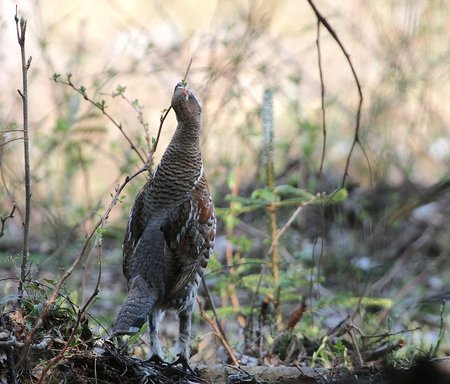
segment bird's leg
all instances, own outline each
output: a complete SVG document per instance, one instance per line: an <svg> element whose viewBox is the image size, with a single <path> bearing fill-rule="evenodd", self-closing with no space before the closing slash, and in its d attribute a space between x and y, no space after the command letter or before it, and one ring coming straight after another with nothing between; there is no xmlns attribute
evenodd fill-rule
<svg viewBox="0 0 450 384"><path fill-rule="evenodd" d="M178 358L172 363L170 365L182 364L183 369L194 375L195 374L194 370L190 367L189 362L189 341L191 329L191 315L193 310L192 306L188 306L188 308L182 310L179 314L179 332L176 351Z"/></svg>
<svg viewBox="0 0 450 384"><path fill-rule="evenodd" d="M159 322L163 315L162 311L158 310L154 310L149 313L148 318L148 328L150 344L150 350L148 355L147 360L158 363L164 363L163 355L164 355L158 336L158 328Z"/></svg>

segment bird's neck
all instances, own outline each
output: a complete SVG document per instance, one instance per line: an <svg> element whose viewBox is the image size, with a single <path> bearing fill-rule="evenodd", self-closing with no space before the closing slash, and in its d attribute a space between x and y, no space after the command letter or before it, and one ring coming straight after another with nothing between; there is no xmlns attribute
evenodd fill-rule
<svg viewBox="0 0 450 384"><path fill-rule="evenodd" d="M187 154L191 154L195 156L200 155L200 127L201 123L200 120L194 119L196 120L189 120L178 123L176 130L168 147L173 146L187 152Z"/></svg>
<svg viewBox="0 0 450 384"><path fill-rule="evenodd" d="M186 187L192 188L193 184L200 178L203 169L200 147L200 122L179 122L176 130L164 154L158 167L159 177L167 179L174 178L173 182L186 184Z"/></svg>

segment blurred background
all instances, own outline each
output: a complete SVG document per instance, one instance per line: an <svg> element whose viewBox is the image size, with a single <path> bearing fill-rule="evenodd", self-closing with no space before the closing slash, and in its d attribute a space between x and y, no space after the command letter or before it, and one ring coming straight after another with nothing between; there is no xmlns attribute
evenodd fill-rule
<svg viewBox="0 0 450 384"><path fill-rule="evenodd" d="M257 284L257 276L271 273L263 269L270 240L267 213L262 209L243 214L230 209L230 195L248 197L265 183L261 110L264 90L270 89L273 95L275 184L286 184L314 193L331 192L340 186L355 130L359 94L346 59L335 40L322 26L320 38L327 130L323 175L318 177L323 144L320 76L318 62L316 18L307 1L290 0L202 1L126 1L110 0L66 2L39 0L18 3L18 14L27 19L27 56L32 56L29 78L30 135L32 182L31 250L31 277L53 281L74 261L85 235L108 206L115 186L143 165L115 125L71 88L53 79L66 80L69 72L75 87L84 87L91 100L105 103L106 109L143 153L148 153L148 142L157 135L162 110L169 107L174 85L181 80L192 57L187 82L203 103L202 150L206 171L219 213L218 239L207 279L224 319L240 318L239 326L244 329L250 309L272 300L270 279ZM326 17L349 54L361 84L364 98L359 139L367 155L357 146L351 158L347 180L348 198L336 206L301 211L280 241L281 297L283 320L289 317L301 302L307 299L308 311L295 328L317 338L325 328L335 326L353 309L360 294L372 297L359 321L370 318L373 325L368 332L385 329L388 315L394 330L421 328L407 336L415 343L435 344L441 324L438 305L450 297L449 240L450 108L450 5L443 0L360 1L317 1L320 12ZM14 202L18 205L14 219L7 220L4 236L0 238L1 290L4 295L16 290L13 278L20 264L24 202L23 177L23 143L20 137L22 106L17 90L22 88L20 56L14 21L16 2L5 0L0 3L0 215L7 216ZM126 294L121 269L121 243L131 203L147 177L141 175L126 187L124 200L111 213L103 238L105 251L100 295L91 312L108 328ZM97 252L93 241L91 251L65 287L75 302L82 304L91 293L97 276ZM168 115L154 159L157 163L177 125L173 112ZM278 210L278 228L282 227L296 210L293 206ZM238 350L241 332L233 327L230 339ZM256 293L256 304L248 301Z"/></svg>

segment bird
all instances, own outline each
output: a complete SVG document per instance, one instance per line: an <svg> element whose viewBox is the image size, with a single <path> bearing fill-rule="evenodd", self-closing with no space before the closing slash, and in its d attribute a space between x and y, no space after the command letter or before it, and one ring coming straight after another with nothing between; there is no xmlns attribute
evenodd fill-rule
<svg viewBox="0 0 450 384"><path fill-rule="evenodd" d="M191 318L199 285L213 249L216 230L216 219L214 205L204 170L200 147L200 136L202 107L198 98L187 86L186 81L181 81L175 87L171 103L177 119L177 127L153 175L138 193L131 209L123 243L123 272L127 281L128 298L120 310L112 328L112 336L135 334L148 320L150 345L148 360L158 362L164 362L164 353L158 338L158 325L166 310L176 309L179 320L179 331L176 350L176 360L170 365L181 364L184 369L193 372L189 364L189 341L191 330Z"/></svg>

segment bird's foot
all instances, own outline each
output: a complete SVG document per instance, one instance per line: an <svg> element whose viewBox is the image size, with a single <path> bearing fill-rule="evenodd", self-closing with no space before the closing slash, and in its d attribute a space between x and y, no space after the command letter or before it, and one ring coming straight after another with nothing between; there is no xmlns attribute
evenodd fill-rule
<svg viewBox="0 0 450 384"><path fill-rule="evenodd" d="M159 355L155 354L146 360L146 362L154 363L158 365L170 365L170 364L163 360Z"/></svg>
<svg viewBox="0 0 450 384"><path fill-rule="evenodd" d="M184 371L195 376L197 376L197 375L194 370L193 370L189 364L188 360L185 356L181 355L179 355L177 359L173 362L168 364L170 366L174 366L178 364L181 364Z"/></svg>

